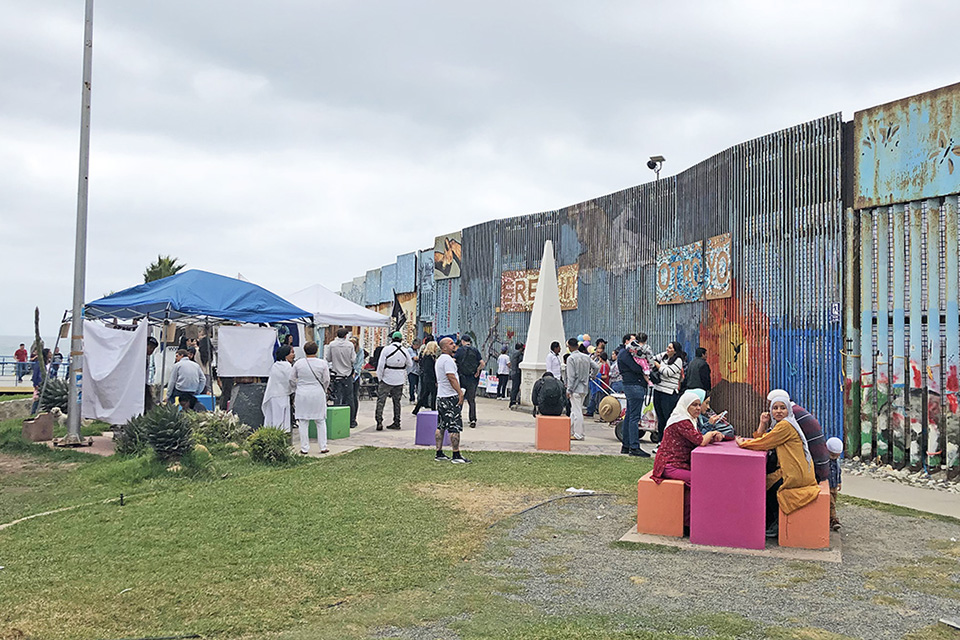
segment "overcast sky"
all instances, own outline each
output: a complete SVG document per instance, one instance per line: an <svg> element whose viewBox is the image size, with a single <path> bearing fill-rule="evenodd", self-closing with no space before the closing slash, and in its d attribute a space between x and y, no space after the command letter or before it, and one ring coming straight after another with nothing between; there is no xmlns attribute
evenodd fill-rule
<svg viewBox="0 0 960 640"><path fill-rule="evenodd" d="M501 2L166 0L159 2L96 0L95 15L87 286L87 301L141 282L143 269L160 254L174 255L190 267L247 278L284 296L318 281L331 289L404 253L431 246L435 235L495 218L556 209L653 179L644 162L655 153L667 157L662 176L672 175L734 144L837 111L849 121L854 111L959 81L955 44L960 1L717 2L565 1ZM0 0L0 198L3 313L0 334L31 334L33 306L40 307L48 335L72 300L84 0Z"/></svg>

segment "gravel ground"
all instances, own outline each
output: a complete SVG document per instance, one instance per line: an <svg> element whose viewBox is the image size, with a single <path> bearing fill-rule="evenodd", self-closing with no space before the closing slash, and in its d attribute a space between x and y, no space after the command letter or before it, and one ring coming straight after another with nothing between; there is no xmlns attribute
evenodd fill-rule
<svg viewBox="0 0 960 640"><path fill-rule="evenodd" d="M843 523L841 563L806 562L636 546L625 547L613 544L632 526L636 508L609 497L578 497L556 501L517 515L498 524L481 570L511 582L519 589L504 596L537 607L550 615L594 614L644 616L643 629L711 637L714 630L671 624L673 619L720 612L736 613L763 627L811 627L866 640L893 639L936 623L940 617L956 615L960 606L960 527L954 523L894 515L868 508L842 504L839 514ZM460 637L447 625L453 618L418 627L382 629L378 637L402 638L453 639Z"/></svg>
<svg viewBox="0 0 960 640"><path fill-rule="evenodd" d="M610 545L631 527L636 507L612 502L610 498L589 497L554 502L509 520L503 525L511 550L509 558L485 563L491 573L517 576L522 593L509 596L561 615L573 609L600 613L637 612L690 615L695 613L732 612L766 625L816 627L862 639L901 638L904 634L935 623L940 617L956 614L960 606L959 526L952 523L893 515L870 508L841 506L843 563L802 562L698 552L671 553L649 548L618 548ZM945 567L933 580L922 579L912 589L868 573L883 570L888 577L890 566L907 566L916 571L915 563L922 557L938 557ZM924 593L917 589L952 593L953 599ZM949 544L953 557L932 546ZM927 560L918 569L931 566Z"/></svg>
<svg viewBox="0 0 960 640"><path fill-rule="evenodd" d="M890 481L917 487L952 493L960 493L960 481L948 478L946 473L941 472L930 475L923 471L912 472L908 469L895 469L890 465L877 465L863 461L858 457L841 462L842 473L857 476L865 476L886 481Z"/></svg>

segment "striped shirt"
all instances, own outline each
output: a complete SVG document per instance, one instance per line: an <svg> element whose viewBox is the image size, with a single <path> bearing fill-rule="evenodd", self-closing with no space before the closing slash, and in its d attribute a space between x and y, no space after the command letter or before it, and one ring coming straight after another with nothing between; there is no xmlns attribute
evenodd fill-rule
<svg viewBox="0 0 960 640"><path fill-rule="evenodd" d="M654 389L663 393L672 394L678 393L683 371L683 358L677 357L672 364L668 364L666 352L664 352L655 357L661 364L658 370L661 376L661 382L654 385Z"/></svg>

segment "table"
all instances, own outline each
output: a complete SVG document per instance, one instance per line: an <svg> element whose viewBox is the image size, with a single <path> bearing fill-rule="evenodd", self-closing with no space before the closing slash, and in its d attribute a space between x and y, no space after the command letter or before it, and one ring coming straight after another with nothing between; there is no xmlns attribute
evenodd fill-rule
<svg viewBox="0 0 960 640"><path fill-rule="evenodd" d="M766 452L742 449L732 440L696 448L691 454L691 504L690 541L696 544L757 549L765 549L765 511Z"/></svg>

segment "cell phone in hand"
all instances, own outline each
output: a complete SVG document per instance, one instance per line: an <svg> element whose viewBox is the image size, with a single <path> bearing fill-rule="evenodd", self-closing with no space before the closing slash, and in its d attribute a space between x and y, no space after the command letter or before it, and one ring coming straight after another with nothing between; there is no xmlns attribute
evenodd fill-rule
<svg viewBox="0 0 960 640"><path fill-rule="evenodd" d="M726 411L726 410L717 415L719 418L723 418L727 415L728 411Z"/></svg>

